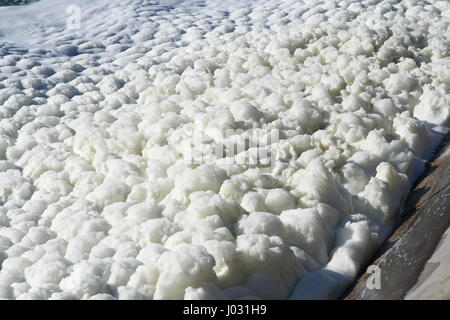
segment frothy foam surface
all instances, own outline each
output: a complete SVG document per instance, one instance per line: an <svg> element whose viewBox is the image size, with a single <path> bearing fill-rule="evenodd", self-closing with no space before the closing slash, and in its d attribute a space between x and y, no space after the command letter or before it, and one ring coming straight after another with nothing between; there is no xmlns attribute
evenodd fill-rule
<svg viewBox="0 0 450 320"><path fill-rule="evenodd" d="M428 159L446 127L450 127L450 63L448 37L450 6L447 1L273 1L131 1L43 0L26 6L0 7L0 299L267 299L336 298L391 231L406 195L422 164ZM216 147L246 140L245 150L228 153L225 159ZM187 154L199 147L204 155L200 163L187 161ZM248 162L254 151L266 151L266 157L257 163ZM200 147L194 143L196 131L207 136ZM267 137L276 130L279 139L267 142Z"/></svg>

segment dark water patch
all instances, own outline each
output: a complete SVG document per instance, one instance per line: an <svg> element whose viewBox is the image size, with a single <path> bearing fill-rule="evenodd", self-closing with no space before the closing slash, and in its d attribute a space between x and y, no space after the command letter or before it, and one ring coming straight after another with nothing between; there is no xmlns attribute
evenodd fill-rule
<svg viewBox="0 0 450 320"><path fill-rule="evenodd" d="M40 1L38 0L0 0L0 7L3 6L16 6L30 4L30 3Z"/></svg>

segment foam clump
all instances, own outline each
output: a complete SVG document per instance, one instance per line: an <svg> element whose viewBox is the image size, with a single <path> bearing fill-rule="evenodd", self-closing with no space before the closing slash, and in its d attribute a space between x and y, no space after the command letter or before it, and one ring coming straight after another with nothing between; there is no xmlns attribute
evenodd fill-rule
<svg viewBox="0 0 450 320"><path fill-rule="evenodd" d="M392 6L389 1L346 3L326 0L318 11L314 4L295 1L211 1L204 4L181 2L156 11L147 9L142 2L101 0L83 3L83 13L96 12L96 17L84 16L77 40L65 26L67 1L42 0L22 8L37 19L24 26L15 11L4 8L11 17L0 20L0 28L4 30L0 53L0 299L88 299L92 300L145 299L287 299L337 298L390 232L417 172L417 163L427 161L439 135L450 124L448 43L443 35L447 32L445 20L450 9L448 2L405 1ZM104 23L117 16L117 27ZM197 144L198 132L203 134L202 144Z"/></svg>

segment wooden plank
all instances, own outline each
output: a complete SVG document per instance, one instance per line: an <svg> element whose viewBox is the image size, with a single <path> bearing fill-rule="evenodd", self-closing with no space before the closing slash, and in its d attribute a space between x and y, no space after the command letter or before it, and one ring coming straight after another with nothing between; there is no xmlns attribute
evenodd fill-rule
<svg viewBox="0 0 450 320"><path fill-rule="evenodd" d="M378 252L375 259L370 265L375 265L379 267L381 283L379 288L368 289L367 282L373 273L364 273L343 296L344 299L352 300L357 299L402 299L407 291L414 285L426 262L433 253L442 235L447 229L450 223L450 135L448 134L440 146L433 161L428 164L425 172L416 184L408 198L405 207L404 216L400 225Z"/></svg>

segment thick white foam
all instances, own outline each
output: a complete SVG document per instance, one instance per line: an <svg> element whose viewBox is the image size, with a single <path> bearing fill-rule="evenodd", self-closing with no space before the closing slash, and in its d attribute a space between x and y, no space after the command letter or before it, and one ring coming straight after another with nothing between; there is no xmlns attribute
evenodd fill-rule
<svg viewBox="0 0 450 320"><path fill-rule="evenodd" d="M164 1L41 1L28 6L0 8L0 212L0 297L11 299L155 299L336 298L355 277L363 264L390 233L413 181L440 139L436 132L449 126L449 67L445 36L450 9L445 0L434 3L386 1ZM215 150L231 141L248 141L268 152L261 163L248 163L254 149L233 153L226 160ZM192 163L186 160L198 130L205 135L203 163ZM81 16L79 28L72 29L74 9L67 11L68 5L79 5ZM265 141L275 129L279 140Z"/></svg>

